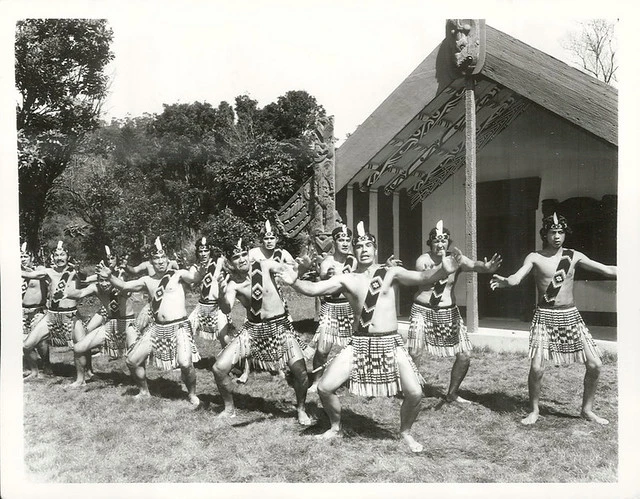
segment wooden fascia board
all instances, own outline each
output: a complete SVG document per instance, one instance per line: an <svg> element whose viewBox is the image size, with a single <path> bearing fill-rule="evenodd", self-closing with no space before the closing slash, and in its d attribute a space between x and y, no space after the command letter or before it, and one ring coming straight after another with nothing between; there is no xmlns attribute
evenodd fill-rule
<svg viewBox="0 0 640 499"><path fill-rule="evenodd" d="M456 78L449 68L448 63L440 52L441 43L420 64L380 105L348 138L336 151L336 171L335 188L336 192L343 188L372 158L430 102Z"/></svg>
<svg viewBox="0 0 640 499"><path fill-rule="evenodd" d="M486 39L486 58L481 74L505 86L550 111L610 143L618 146L618 98L616 89L506 34L487 26Z"/></svg>

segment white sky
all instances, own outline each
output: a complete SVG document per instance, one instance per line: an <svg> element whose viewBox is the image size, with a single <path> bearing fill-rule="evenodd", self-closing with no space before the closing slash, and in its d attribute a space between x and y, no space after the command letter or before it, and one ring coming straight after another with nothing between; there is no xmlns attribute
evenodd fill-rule
<svg viewBox="0 0 640 499"><path fill-rule="evenodd" d="M109 20L114 32L113 50L116 58L108 70L112 77L111 92L104 106L104 118L160 112L164 103L206 101L215 106L224 99L233 105L235 96L245 93L258 101L261 108L289 90L306 90L335 117L335 136L341 140L356 129L384 99L443 39L446 15L435 15L425 2L379 2L342 4L334 1L302 7L292 2L278 0L259 4L252 3L221 5L202 10L201 5L170 11L130 10L109 15ZM514 22L512 17L486 15L487 23L568 63L568 52L562 49L560 41L576 24L575 18L536 18Z"/></svg>

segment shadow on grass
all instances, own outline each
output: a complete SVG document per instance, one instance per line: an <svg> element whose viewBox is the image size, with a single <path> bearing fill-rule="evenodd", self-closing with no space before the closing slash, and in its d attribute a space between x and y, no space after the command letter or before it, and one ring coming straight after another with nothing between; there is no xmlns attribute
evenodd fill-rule
<svg viewBox="0 0 640 499"><path fill-rule="evenodd" d="M492 411L502 413L510 413L527 411L528 406L528 401L526 398L519 396L516 397L502 392L489 392L480 394L471 392L464 390L459 390L460 395L464 398L470 401L481 405Z"/></svg>
<svg viewBox="0 0 640 499"><path fill-rule="evenodd" d="M52 374L54 376L75 378L76 374L75 366L65 363L59 362L61 363L50 363Z"/></svg>
<svg viewBox="0 0 640 499"><path fill-rule="evenodd" d="M384 440L397 438L396 433L382 427L373 419L356 413L347 409L342 409L341 418L345 437L349 437L356 436L374 440ZM328 420L326 427L323 427L319 433L329 428Z"/></svg>
<svg viewBox="0 0 640 499"><path fill-rule="evenodd" d="M243 412L257 412L264 413L265 417L259 420L273 417L290 419L297 417L297 411L294 402L290 402L279 399L266 399L262 397L256 397L249 394L239 393L233 393L235 408ZM222 412L224 408L223 398L218 394L214 395L208 394L200 394L199 396L203 409L212 411L218 414ZM307 402L306 406L308 414L313 415L321 411L316 402ZM245 426L258 420L252 419L250 422L240 421L231 426Z"/></svg>

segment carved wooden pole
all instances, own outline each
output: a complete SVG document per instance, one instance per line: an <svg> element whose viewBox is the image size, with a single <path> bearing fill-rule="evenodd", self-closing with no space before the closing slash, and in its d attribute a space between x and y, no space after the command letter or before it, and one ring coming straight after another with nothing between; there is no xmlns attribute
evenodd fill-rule
<svg viewBox="0 0 640 499"><path fill-rule="evenodd" d="M336 223L335 198L335 152L333 132L333 116L318 119L313 136L313 179L310 200L310 207L311 219L309 227L309 237L318 253L329 252L332 248L332 242L331 233Z"/></svg>
<svg viewBox="0 0 640 499"><path fill-rule="evenodd" d="M466 225L465 229L466 237L466 255L472 260L477 260L477 224L476 201L476 122L475 103L474 82L472 76L467 76L465 92L465 112L466 116L465 145L466 160L465 177L465 193ZM477 300L477 274L473 272L467 272L467 330L472 333L477 332L479 322Z"/></svg>
<svg viewBox="0 0 640 499"><path fill-rule="evenodd" d="M453 54L453 61L456 67L466 79L465 94L465 153L466 157L465 180L465 232L466 236L465 253L472 260L477 260L477 222L476 199L476 108L474 75L479 73L484 62L485 52L485 35L484 20L464 19L447 20L447 35ZM468 331L472 333L477 332L479 324L477 294L477 274L470 271L467 275L467 315L466 319Z"/></svg>

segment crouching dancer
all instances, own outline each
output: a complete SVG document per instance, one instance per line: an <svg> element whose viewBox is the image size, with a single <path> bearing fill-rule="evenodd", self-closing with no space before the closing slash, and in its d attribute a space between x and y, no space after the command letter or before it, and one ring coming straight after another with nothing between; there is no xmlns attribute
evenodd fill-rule
<svg viewBox="0 0 640 499"><path fill-rule="evenodd" d="M285 306L274 279L274 272L279 271L286 265L270 259L249 263L247 247L243 246L241 238L236 245L226 249L225 253L230 263L231 274L219 278L219 302L221 310L228 314L237 297L248 313L239 334L219 355L213 367L213 373L220 393L224 401L225 408L219 417L232 417L236 416L232 390L233 382L228 375L233 365L247 357L252 367L273 372L288 366L292 374L296 400L298 422L303 425L308 425L313 422L306 412L305 404L308 387L308 380L301 342L290 321Z"/></svg>
<svg viewBox="0 0 640 499"><path fill-rule="evenodd" d="M23 353L31 372L25 379L39 378L39 370L34 360L32 351L44 340L48 341L51 346L73 348L73 330L77 313L77 302L73 299L65 297L67 290L77 287L78 277L74 266L69 263L69 255L61 240L57 245L51 256L53 268L40 268L30 271L22 271L22 279L47 279L49 283L48 294L49 303L47 312L44 318L35 324L23 343Z"/></svg>
<svg viewBox="0 0 640 499"><path fill-rule="evenodd" d="M153 275L126 282L114 276L109 268L100 263L97 268L99 273L108 277L113 286L126 292L140 291L146 289L151 296L152 322L138 337L129 350L126 360L128 366L140 390L136 398L146 398L150 396L146 378L145 362L151 353L156 366L164 370L181 369L182 379L187 389L189 402L196 407L200 402L196 394L196 373L193 363L201 359L192 336L191 325L187 317L185 302L185 287L202 279L202 268L198 267L198 272L168 269L169 261L158 238L152 255Z"/></svg>
<svg viewBox="0 0 640 499"><path fill-rule="evenodd" d="M112 359L124 358L128 348L138 336L133 309L130 299L131 293L119 290L111 284L109 273L102 269L95 277L96 282L91 282L86 288L69 290L65 296L78 300L90 296L96 296L106 312L106 322L95 327L84 327L81 321L77 321L74 333L76 342L74 346L74 358L76 370L76 380L69 386L73 388L82 386L86 384L85 376L92 349L102 345L104 353ZM115 255L105 246L107 260L115 260ZM110 264L108 268L110 273L114 272L115 266Z"/></svg>
<svg viewBox="0 0 640 499"><path fill-rule="evenodd" d="M528 383L531 412L520 422L526 425L534 424L539 416L539 402L545 361L550 359L558 363L584 362L586 368L581 416L586 419L604 425L609 424L608 420L593 413L593 404L602 362L599 355L598 348L575 305L573 291L575 268L579 266L587 270L599 273L613 279L617 278L617 268L592 260L581 252L563 247L566 235L570 230L565 218L555 213L543 219L540 235L543 241L543 249L527 255L521 268L515 273L506 278L495 274L489 283L492 290L516 286L533 270L539 300L530 329L529 354L531 361Z"/></svg>
<svg viewBox="0 0 640 499"><path fill-rule="evenodd" d="M423 380L403 345L403 340L397 330L397 315L395 302L398 284L410 286L424 285L434 282L455 270L457 263L451 256L444 259L442 268L436 270L410 271L399 266L385 267L376 263L377 245L375 237L364 231L363 222L359 222L353 244L358 267L351 273L339 273L326 280L315 282L298 280L296 270L284 268L277 276L298 291L308 296L317 296L342 292L351 305L354 313L353 341L337 355L327 367L318 385L318 393L331 424L331 428L319 437L330 438L342 436L341 419L341 406L335 391L348 380L351 393L363 396L393 396L402 391L404 398L400 411L400 434L412 452L420 452L424 447L409 433L419 412L422 395Z"/></svg>

